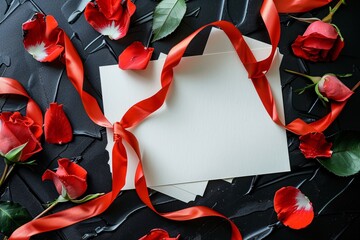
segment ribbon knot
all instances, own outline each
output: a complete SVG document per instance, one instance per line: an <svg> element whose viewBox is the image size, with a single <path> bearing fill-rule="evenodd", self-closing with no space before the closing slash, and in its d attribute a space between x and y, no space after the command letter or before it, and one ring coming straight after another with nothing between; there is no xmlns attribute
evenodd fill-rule
<svg viewBox="0 0 360 240"><path fill-rule="evenodd" d="M113 132L114 130L113 138L115 142L120 140L124 138L125 133L125 129L120 122L115 122L115 124L113 126Z"/></svg>

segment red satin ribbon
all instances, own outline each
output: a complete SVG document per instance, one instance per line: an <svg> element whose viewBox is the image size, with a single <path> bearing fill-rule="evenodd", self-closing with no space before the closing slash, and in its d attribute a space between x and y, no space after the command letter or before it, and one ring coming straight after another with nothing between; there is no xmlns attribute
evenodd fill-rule
<svg viewBox="0 0 360 240"><path fill-rule="evenodd" d="M312 10L312 9L320 7L325 5L331 2L333 0L274 0L274 2L279 13L289 13L304 12Z"/></svg>
<svg viewBox="0 0 360 240"><path fill-rule="evenodd" d="M331 112L318 121L308 124L299 118L285 126L279 119L269 84L264 73L269 70L280 36L280 24L277 11L272 0L264 0L260 13L268 30L273 49L267 59L257 62L238 29L228 22L222 21L209 24L199 29L175 46L169 53L164 65L161 77L162 88L151 97L135 104L125 114L121 121L114 124L114 138L115 142L112 154L113 168L112 191L98 198L78 206L34 220L17 229L11 236L9 240L27 240L33 235L62 228L95 216L105 211L117 196L124 185L127 168L127 153L122 141L126 141L134 150L139 158L139 162L136 172L135 180L136 192L144 203L156 213L166 218L178 221L182 221L211 216L222 217L230 222L232 233L231 240L242 239L241 234L234 223L219 213L207 207L198 206L167 213L161 213L156 210L150 200L142 166L139 144L136 138L127 128L136 126L152 113L162 106L164 102L173 78L173 68L178 65L188 45L197 34L205 28L211 26L220 27L228 36L246 69L266 110L274 122L299 135L305 134L309 132L322 131L326 129L340 113L346 103L332 103ZM81 60L68 37L64 34L66 66L68 76L78 92L88 115L95 123L105 127L111 128L112 126L102 113L94 97L83 90L83 68ZM316 6L327 3L328 1L305 0L293 2L277 0L276 5L282 12L305 11Z"/></svg>
<svg viewBox="0 0 360 240"><path fill-rule="evenodd" d="M1 77L0 78L0 95L9 94L14 95L18 95L26 97L28 99L26 111L26 115L32 119L40 126L44 125L43 124L43 117L41 109L39 107L35 101L29 96L27 92L19 82L11 78Z"/></svg>

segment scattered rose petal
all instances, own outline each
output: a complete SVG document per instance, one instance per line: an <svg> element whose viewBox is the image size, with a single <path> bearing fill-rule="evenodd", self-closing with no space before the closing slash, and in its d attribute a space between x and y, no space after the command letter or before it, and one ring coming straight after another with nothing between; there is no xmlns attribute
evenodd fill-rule
<svg viewBox="0 0 360 240"><path fill-rule="evenodd" d="M140 238L139 240L178 240L180 236L179 234L176 238L171 238L168 233L168 232L162 229L152 229L148 234Z"/></svg>
<svg viewBox="0 0 360 240"><path fill-rule="evenodd" d="M94 2L89 2L85 9L85 17L89 24L97 31L103 35L107 36L111 39L117 40L123 37L127 34L129 28L131 16L135 13L136 7L130 0L125 0L122 4L122 1L106 0L97 0Z"/></svg>
<svg viewBox="0 0 360 240"><path fill-rule="evenodd" d="M41 180L52 180L58 192L61 196L63 188L65 189L67 194L71 199L75 199L79 197L84 194L87 188L87 184L86 179L87 175L87 171L79 165L70 161L70 160L66 158L58 159L58 167L55 173L50 170L46 170L43 175Z"/></svg>
<svg viewBox="0 0 360 240"><path fill-rule="evenodd" d="M45 138L46 142L56 144L62 144L67 143L71 141L73 136L72 129L71 125L63 109L63 104L51 103L45 114L44 124L44 128Z"/></svg>
<svg viewBox="0 0 360 240"><path fill-rule="evenodd" d="M315 21L309 25L307 29L302 36L298 36L292 45L292 50L295 55L304 59L316 62L321 61L332 61L336 60L344 46L344 42L341 38L335 27L328 23L320 21Z"/></svg>
<svg viewBox="0 0 360 240"><path fill-rule="evenodd" d="M352 91L338 79L335 75L327 74L323 76L319 82L318 86L319 90L323 96L329 99L340 102L345 101L355 92Z"/></svg>
<svg viewBox="0 0 360 240"><path fill-rule="evenodd" d="M331 142L327 142L325 137L323 133L317 132L313 132L315 133L309 133L305 135L299 137L300 142L300 146L299 147L302 153L304 154L305 158L327 157L331 157L332 153L331 146L332 148L332 144Z"/></svg>
<svg viewBox="0 0 360 240"><path fill-rule="evenodd" d="M312 204L306 196L298 189L289 185L288 187L284 187L280 189L275 193L274 200L274 208L279 220L285 225L293 229L299 229L304 228L309 225L312 221L314 217L314 213L313 209Z"/></svg>
<svg viewBox="0 0 360 240"><path fill-rule="evenodd" d="M64 49L63 45L60 41L60 37L61 31L58 27L57 23L53 16L45 16L40 13L36 13L30 20L26 22L22 25L23 33L24 37L23 42L25 48L37 61L44 62L49 62L53 61L61 55Z"/></svg>
<svg viewBox="0 0 360 240"><path fill-rule="evenodd" d="M154 48L148 47L144 47L142 43L137 41L135 42L134 42L125 49L119 56L119 67L124 70L141 70L146 69L147 66L151 58Z"/></svg>

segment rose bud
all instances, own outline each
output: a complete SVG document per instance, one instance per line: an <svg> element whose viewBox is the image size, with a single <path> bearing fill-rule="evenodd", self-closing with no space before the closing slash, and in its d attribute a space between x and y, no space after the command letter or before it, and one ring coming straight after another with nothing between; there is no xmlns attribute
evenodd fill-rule
<svg viewBox="0 0 360 240"><path fill-rule="evenodd" d="M67 196L71 199L76 199L85 193L87 187L87 183L86 179L87 175L87 171L79 165L73 162L66 158L58 159L58 164L59 166L55 172L48 170L45 171L42 177L42 180L51 180L53 181L57 191L61 195L63 195L63 191L65 191Z"/></svg>
<svg viewBox="0 0 360 240"><path fill-rule="evenodd" d="M322 95L323 96L319 96L322 97L336 101L340 102L345 101L355 92L352 91L346 86L334 75L330 74L325 74L321 79L316 86L316 87Z"/></svg>
<svg viewBox="0 0 360 240"><path fill-rule="evenodd" d="M344 41L337 28L330 24L319 20L314 22L310 24L302 36L298 36L292 45L292 49L294 54L298 57L315 62L322 61L332 61L336 60L344 46Z"/></svg>

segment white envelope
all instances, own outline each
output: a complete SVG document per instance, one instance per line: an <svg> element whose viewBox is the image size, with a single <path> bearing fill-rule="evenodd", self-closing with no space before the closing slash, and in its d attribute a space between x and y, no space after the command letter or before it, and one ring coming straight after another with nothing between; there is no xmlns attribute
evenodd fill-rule
<svg viewBox="0 0 360 240"><path fill-rule="evenodd" d="M149 186L163 186L157 188L166 192L169 184L175 184L170 189L178 188L185 196L188 192L188 196L183 199L190 199L200 190L205 188L207 180L284 171L289 171L289 164L285 131L273 123L265 111L241 63L233 52L206 56L188 57L183 59L179 66L175 70L175 80L170 97L162 108L151 117L134 130L144 153L144 166ZM150 62L147 70L138 72L120 70L117 66L100 67L105 114L112 122L119 121L127 109L135 103L155 93L160 87L159 75L163 64L163 60ZM281 110L282 104L280 80L278 70L280 58L275 58L274 70L269 71L268 75ZM133 173L137 162L136 158L129 157L129 173L127 177L126 189L133 188ZM264 58L268 55L268 48L254 51L259 59ZM232 77L237 73L236 81L232 80L226 81L226 76ZM215 42L206 46L218 46L220 42ZM257 148L246 153L253 145ZM169 129L161 134L165 126ZM232 138L226 142L221 139ZM195 181L206 181L191 184ZM108 139L110 144L112 134ZM275 155L275 159L268 158ZM187 185L178 185L185 182ZM258 140L263 140L259 145ZM246 159L252 159L247 163Z"/></svg>

